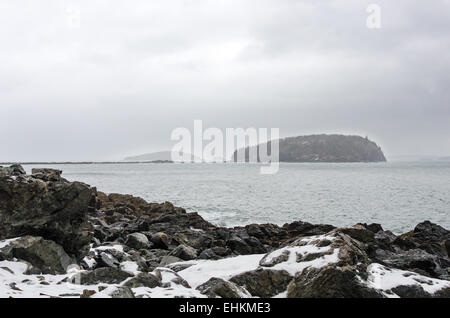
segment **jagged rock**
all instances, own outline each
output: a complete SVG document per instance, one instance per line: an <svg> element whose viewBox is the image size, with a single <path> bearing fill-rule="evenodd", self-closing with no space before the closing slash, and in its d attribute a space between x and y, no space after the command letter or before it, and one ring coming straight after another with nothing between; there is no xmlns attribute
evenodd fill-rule
<svg viewBox="0 0 450 318"><path fill-rule="evenodd" d="M306 239L300 239L291 244L289 248L296 253L296 260L300 267L294 278L289 284L287 290L287 296L291 298L316 297L380 297L383 295L378 291L368 287L362 281L367 278L367 266L371 262L366 252L367 248L367 244L358 241L344 232L355 234L353 231L348 231L348 228L342 229L337 228L324 236L311 237ZM330 241L331 243L324 244L324 241ZM280 255L279 250L274 255ZM292 255L288 258L292 261ZM360 227L356 226L357 231ZM304 249L303 253L300 251ZM302 263L306 265L301 266Z"/></svg>
<svg viewBox="0 0 450 318"><path fill-rule="evenodd" d="M92 271L82 272L76 275L73 279L75 283L83 285L93 285L101 283L108 284L116 284L120 283L126 279L133 276L133 275L129 273L119 269L111 267L105 267L103 268L98 268Z"/></svg>
<svg viewBox="0 0 450 318"><path fill-rule="evenodd" d="M376 234L377 233L381 231L383 231L383 229L381 225L377 223L365 224L367 223L359 223L356 225L360 225L371 231Z"/></svg>
<svg viewBox="0 0 450 318"><path fill-rule="evenodd" d="M412 249L405 251L398 251L394 252L378 249L376 252L376 259L380 262L388 266L406 270L415 271L420 270L422 274L425 273L430 276L445 279L449 279L449 274L446 269L450 266L450 260L447 258L442 258L438 256L430 254L424 250L418 249Z"/></svg>
<svg viewBox="0 0 450 318"><path fill-rule="evenodd" d="M397 295L402 298L429 298L430 294L425 291L421 286L415 285L401 285L403 286L398 286L392 289L391 291L395 293Z"/></svg>
<svg viewBox="0 0 450 318"><path fill-rule="evenodd" d="M308 236L319 235L327 233L336 228L332 225L324 224L313 224L306 222L296 221L291 223L283 225L283 229L287 231L289 238L295 238L299 236Z"/></svg>
<svg viewBox="0 0 450 318"><path fill-rule="evenodd" d="M419 244L419 248L423 249L431 254L438 254L441 256L449 256L448 251L445 246L445 241L450 239L450 232L442 227L429 221L425 221L418 224L413 231L411 239Z"/></svg>
<svg viewBox="0 0 450 318"><path fill-rule="evenodd" d="M124 285L125 286L132 288L143 287L154 288L160 286L161 286L161 281L154 275L147 273L139 273L139 274L127 281Z"/></svg>
<svg viewBox="0 0 450 318"><path fill-rule="evenodd" d="M45 181L61 181L61 177L62 171L60 170L45 168L33 168L32 171L32 176L37 179L39 179Z"/></svg>
<svg viewBox="0 0 450 318"><path fill-rule="evenodd" d="M374 232L368 229L362 225L358 224L351 227L349 227L339 228L339 231L347 235L360 242L367 243L372 243L372 245L375 241L375 236Z"/></svg>
<svg viewBox="0 0 450 318"><path fill-rule="evenodd" d="M446 239L450 238L450 232L442 227L429 221L425 221L418 224L415 228L413 234L413 238L419 240L428 241L441 242Z"/></svg>
<svg viewBox="0 0 450 318"><path fill-rule="evenodd" d="M356 274L356 268L353 266L347 266L341 267L330 266L320 269L313 268L304 270L296 275L294 279L288 286L288 298L378 298L383 297L381 293L362 284Z"/></svg>
<svg viewBox="0 0 450 318"><path fill-rule="evenodd" d="M242 298L242 296L247 294L243 289L230 282L224 280L220 278L211 278L206 282L196 288L198 290L209 298L214 298L218 297L225 298Z"/></svg>
<svg viewBox="0 0 450 318"><path fill-rule="evenodd" d="M153 205L151 209L151 213L155 214L155 213L160 215L152 219L149 223L155 225L159 223L168 223L179 227L185 229L189 229L191 228L205 231L217 228L212 224L203 219L197 212L188 213L183 209L175 207L170 203L167 202L163 205ZM160 213L165 210L169 210L166 212Z"/></svg>
<svg viewBox="0 0 450 318"><path fill-rule="evenodd" d="M97 267L113 267L117 268L120 266L120 262L113 256L110 254L105 252L101 252L98 258L96 259Z"/></svg>
<svg viewBox="0 0 450 318"><path fill-rule="evenodd" d="M292 279L290 275L287 271L283 271L262 269L258 269L258 270L246 272L235 276L230 279L230 281L236 284L245 288L251 295L264 298L272 297L282 292L286 291L288 285Z"/></svg>
<svg viewBox="0 0 450 318"><path fill-rule="evenodd" d="M374 236L374 238L377 243L377 245L384 249L391 249L391 247L393 243L397 238L398 237L391 232L389 231L378 231Z"/></svg>
<svg viewBox="0 0 450 318"><path fill-rule="evenodd" d="M202 251L198 257L198 258L203 259L209 259L216 260L227 256L231 254L232 252L229 248L223 247L218 247L220 246L216 247L215 247L207 249Z"/></svg>
<svg viewBox="0 0 450 318"><path fill-rule="evenodd" d="M87 246L91 240L91 228L88 222L86 213L89 209L89 204L94 191L88 186L79 182L69 182L64 180L52 182L44 182L31 176L21 174L20 178L12 179L8 176L0 176L0 239L12 238L26 235L39 236L60 244L66 252L79 256L86 252ZM19 167L12 169L21 173Z"/></svg>
<svg viewBox="0 0 450 318"><path fill-rule="evenodd" d="M65 274L68 267L76 262L70 257L69 257L61 246L52 241L46 240L41 237L25 236L13 241L8 245L0 250L0 254L2 259L12 260L15 258L28 262L32 265L32 271L35 273L50 274Z"/></svg>
<svg viewBox="0 0 450 318"><path fill-rule="evenodd" d="M181 277L178 273L170 269L166 268L158 268L154 270L154 273L156 277L159 281L161 281L163 287L170 287L171 283L177 284L187 288L191 288L191 287L188 282Z"/></svg>
<svg viewBox="0 0 450 318"><path fill-rule="evenodd" d="M26 172L21 165L17 164L14 164L9 167L1 167L0 165L0 176L15 176L26 175Z"/></svg>
<svg viewBox="0 0 450 318"><path fill-rule="evenodd" d="M137 250L142 249L147 249L150 247L150 243L148 239L144 234L140 233L134 233L128 235L126 240L125 243L128 246Z"/></svg>
<svg viewBox="0 0 450 318"><path fill-rule="evenodd" d="M173 250L172 251L169 255L174 256L186 261L188 260L192 260L196 258L197 258L197 252L194 248L184 245L179 245Z"/></svg>
<svg viewBox="0 0 450 318"><path fill-rule="evenodd" d="M239 237L235 235L227 241L227 244L233 252L239 255L244 255L251 254L251 249L245 241Z"/></svg>

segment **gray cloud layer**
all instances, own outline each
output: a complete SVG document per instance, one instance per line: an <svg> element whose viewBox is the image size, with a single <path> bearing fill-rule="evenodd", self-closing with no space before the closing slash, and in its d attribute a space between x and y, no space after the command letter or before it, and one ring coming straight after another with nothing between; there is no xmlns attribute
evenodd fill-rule
<svg viewBox="0 0 450 318"><path fill-rule="evenodd" d="M175 127L192 127L194 119L203 119L205 127L279 127L282 136L323 132L352 133L367 135L379 143L388 154L450 155L450 32L450 1L392 0L363 1L359 0L270 0L100 1L4 1L0 2L0 145L0 161L55 160L113 160L143 152L163 150L171 147L170 134ZM366 28L367 7L373 1L382 8L382 29ZM76 11L80 9L80 28L76 24Z"/></svg>

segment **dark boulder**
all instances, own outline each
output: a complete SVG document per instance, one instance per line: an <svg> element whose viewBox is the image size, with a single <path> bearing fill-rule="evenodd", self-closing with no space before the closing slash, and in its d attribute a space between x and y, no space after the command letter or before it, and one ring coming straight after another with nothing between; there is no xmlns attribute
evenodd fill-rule
<svg viewBox="0 0 450 318"><path fill-rule="evenodd" d="M33 178L39 179L45 181L61 181L62 179L61 177L62 171L60 170L45 168L33 168L32 170L32 174Z"/></svg>
<svg viewBox="0 0 450 318"><path fill-rule="evenodd" d="M252 271L246 272L235 276L230 279L230 281L240 286L245 288L251 295L264 298L272 297L286 291L288 285L292 279L288 272L284 271L261 269Z"/></svg>
<svg viewBox="0 0 450 318"><path fill-rule="evenodd" d="M17 164L14 164L8 167L1 167L0 165L0 176L17 176L26 175L26 172L21 165Z"/></svg>
<svg viewBox="0 0 450 318"><path fill-rule="evenodd" d="M73 277L73 282L78 284L85 285L93 285L102 283L107 284L116 284L120 283L126 279L133 276L133 275L129 273L119 269L111 267L106 267L102 268L99 268L92 271L88 271L77 274Z"/></svg>
<svg viewBox="0 0 450 318"><path fill-rule="evenodd" d="M144 234L140 233L134 233L128 235L126 240L125 243L128 246L137 250L142 249L147 249L150 247L150 243L148 239Z"/></svg>
<svg viewBox="0 0 450 318"><path fill-rule="evenodd" d="M229 248L223 247L218 247L220 246L216 247L215 247L207 249L202 251L198 257L200 259L210 259L215 260L220 259L227 256L231 254L232 252Z"/></svg>
<svg viewBox="0 0 450 318"><path fill-rule="evenodd" d="M33 269L33 274L65 274L69 266L76 263L73 259L69 257L61 246L52 241L46 240L41 237L25 236L13 241L6 246L0 249L0 258L11 260L16 259L25 261L31 264Z"/></svg>
<svg viewBox="0 0 450 318"><path fill-rule="evenodd" d="M352 266L342 267L329 266L321 269L310 268L298 273L288 287L288 298L378 298L383 297L381 293L362 284L356 274L356 268Z"/></svg>
<svg viewBox="0 0 450 318"><path fill-rule="evenodd" d="M175 284L180 285L186 288L191 288L191 287L188 282L184 279L176 272L168 268L161 268L154 269L154 273L157 279L162 282L162 286L165 287L170 287L172 283Z"/></svg>
<svg viewBox="0 0 450 318"><path fill-rule="evenodd" d="M161 286L161 282L156 276L149 273L139 273L139 274L127 281L127 282L123 285L132 288L143 287L154 288L160 286Z"/></svg>
<svg viewBox="0 0 450 318"><path fill-rule="evenodd" d="M377 261L388 266L405 270L414 271L422 274L426 273L426 275L437 278L445 279L449 279L449 274L446 269L450 266L450 260L447 258L443 258L436 255L432 255L425 251L420 249L412 249L405 251L398 251L394 252L378 249L375 255Z"/></svg>
<svg viewBox="0 0 450 318"><path fill-rule="evenodd" d="M197 257L197 251L193 248L189 246L183 245L179 245L173 250L172 251L169 255L174 256L186 261L196 259Z"/></svg>
<svg viewBox="0 0 450 318"><path fill-rule="evenodd" d="M63 180L45 182L32 176L23 175L15 179L7 175L0 175L0 239L5 239L27 235L38 236L51 240L61 245L67 253L79 256L86 252L86 248L92 239L91 227L87 220L87 213L93 190L88 186L79 182L70 182Z"/></svg>
<svg viewBox="0 0 450 318"><path fill-rule="evenodd" d="M112 267L119 268L120 264L120 262L113 256L109 253L105 252L101 252L95 260L97 264L97 267Z"/></svg>
<svg viewBox="0 0 450 318"><path fill-rule="evenodd" d="M402 285L391 289L391 291L395 293L397 295L402 298L427 298L431 297L430 294L425 291L421 286L417 285Z"/></svg>
<svg viewBox="0 0 450 318"><path fill-rule="evenodd" d="M218 297L225 298L242 298L242 296L246 294L244 290L230 282L224 280L220 278L212 278L203 284L197 287L197 291L198 290L209 298L214 298Z"/></svg>

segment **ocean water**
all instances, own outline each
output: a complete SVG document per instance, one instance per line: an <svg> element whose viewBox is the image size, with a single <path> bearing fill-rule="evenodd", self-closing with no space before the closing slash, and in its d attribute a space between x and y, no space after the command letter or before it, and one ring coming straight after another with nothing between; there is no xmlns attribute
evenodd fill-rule
<svg viewBox="0 0 450 318"><path fill-rule="evenodd" d="M346 163L342 164L322 163L281 163L279 171L276 175L265 175L259 174L259 164L94 164L44 165L63 170L63 175L66 179L81 181L97 187L100 191L130 194L141 197L152 202L160 202L169 201L190 211L196 211L207 220L217 225L226 226L235 226L253 223L274 223L279 225L297 220L315 223L326 223L338 226L348 226L359 222L378 223L395 233L402 233L413 229L416 224L425 220L430 220L450 229L450 162L390 162L388 163ZM33 166L24 166L29 173Z"/></svg>

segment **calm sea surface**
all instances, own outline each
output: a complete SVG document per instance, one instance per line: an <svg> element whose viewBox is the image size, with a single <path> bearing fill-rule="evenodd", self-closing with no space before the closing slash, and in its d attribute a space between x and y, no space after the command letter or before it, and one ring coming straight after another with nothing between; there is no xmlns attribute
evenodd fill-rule
<svg viewBox="0 0 450 318"><path fill-rule="evenodd" d="M281 164L279 172L274 175L263 175L259 173L259 165L253 164L88 164L49 165L45 166L63 170L63 176L70 180L83 181L107 193L117 192L136 195L153 202L169 201L190 211L197 211L207 220L217 225L232 226L254 223L275 223L280 225L297 220L307 221L313 223L325 223L341 226L350 225L360 222L381 223L385 229L389 229L396 233L409 232L417 223L428 219L450 229L450 162L393 162L368 164L289 163ZM28 172L34 166L25 166Z"/></svg>

